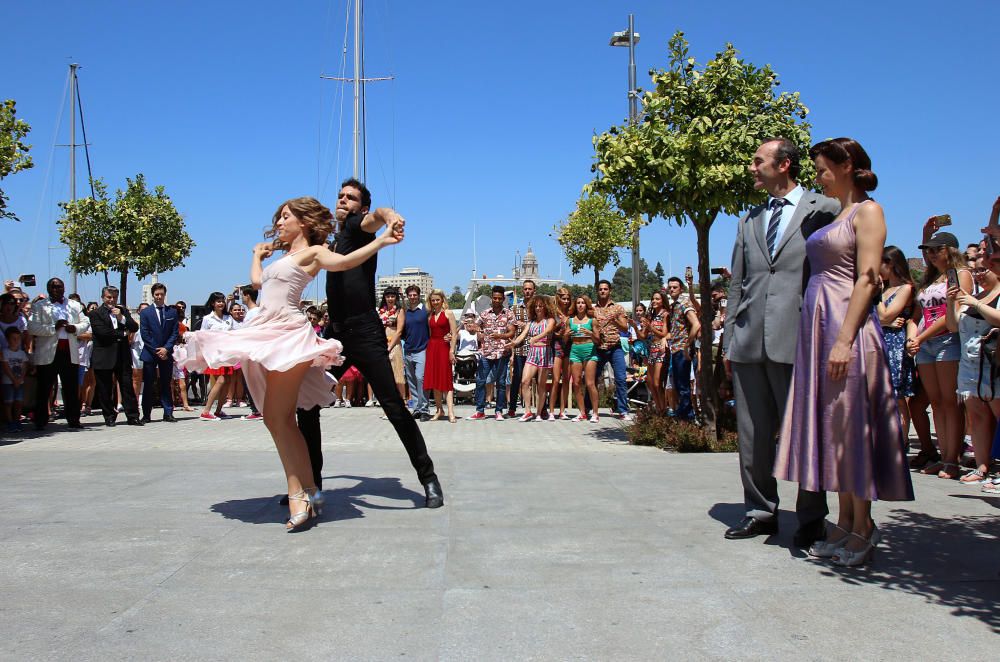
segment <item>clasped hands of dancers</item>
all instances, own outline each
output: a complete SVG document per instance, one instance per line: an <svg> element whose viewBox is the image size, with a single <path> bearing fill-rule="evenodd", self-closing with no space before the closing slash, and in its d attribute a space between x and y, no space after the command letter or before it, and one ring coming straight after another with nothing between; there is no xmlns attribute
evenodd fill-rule
<svg viewBox="0 0 1000 662"><path fill-rule="evenodd" d="M275 444L286 476L289 510L286 528L289 532L303 529L322 512L323 498L310 456L311 452L296 419L296 410L316 412L315 431L318 435L318 408L331 404L333 378L326 372L327 368L345 363L340 340L319 337L298 305L305 287L322 271L342 272L363 267L380 249L403 241L405 220L391 208L381 208L369 213L367 208L343 209L338 201L337 220L344 224L352 212L360 216L365 240L361 246L344 256L324 243L334 229L330 210L312 197L291 199L279 206L265 235L273 240L254 245L250 281L260 291L260 313L244 327L230 332L202 331L188 333L174 351L178 363L190 369L218 368L242 363L249 388ZM432 484L425 484L429 507L441 506L440 486L431 468ZM358 201L365 186L350 179L341 190L356 188ZM286 251L285 255L263 268L262 262L278 251ZM375 239L371 229L385 224L385 230Z"/></svg>

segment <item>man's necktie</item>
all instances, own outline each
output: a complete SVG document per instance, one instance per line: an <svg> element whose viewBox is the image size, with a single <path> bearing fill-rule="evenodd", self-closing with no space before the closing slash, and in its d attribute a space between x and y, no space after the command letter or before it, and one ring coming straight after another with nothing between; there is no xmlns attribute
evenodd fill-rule
<svg viewBox="0 0 1000 662"><path fill-rule="evenodd" d="M770 257L773 259L776 247L778 230L781 220L783 206L789 203L785 198L775 198L770 202L769 207L772 211L768 224L766 234L766 241Z"/></svg>
<svg viewBox="0 0 1000 662"><path fill-rule="evenodd" d="M158 305L157 310L158 320L161 326L162 326L164 320L163 319L163 307Z"/></svg>

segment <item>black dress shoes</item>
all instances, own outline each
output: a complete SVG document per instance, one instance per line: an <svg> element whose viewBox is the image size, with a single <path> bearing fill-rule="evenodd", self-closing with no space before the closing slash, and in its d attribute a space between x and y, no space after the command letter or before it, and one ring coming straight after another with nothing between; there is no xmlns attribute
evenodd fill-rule
<svg viewBox="0 0 1000 662"><path fill-rule="evenodd" d="M427 422L431 420L431 416L427 413L422 413L419 418L421 422Z"/></svg>
<svg viewBox="0 0 1000 662"><path fill-rule="evenodd" d="M440 508L443 504L443 495L440 483L436 478L424 485L426 499L424 504L428 508Z"/></svg>
<svg viewBox="0 0 1000 662"><path fill-rule="evenodd" d="M82 424L78 421L72 421L67 423L67 427L73 429L81 429L83 428Z"/></svg>
<svg viewBox="0 0 1000 662"><path fill-rule="evenodd" d="M131 426L144 426L145 424L142 419L136 418L127 418L127 424Z"/></svg>
<svg viewBox="0 0 1000 662"><path fill-rule="evenodd" d="M167 414L165 415L164 415L162 420L165 422L170 422L172 423L177 421L177 419L171 414Z"/></svg>
<svg viewBox="0 0 1000 662"><path fill-rule="evenodd" d="M422 415L420 412L412 412L412 418L416 420L420 420Z"/></svg>
<svg viewBox="0 0 1000 662"><path fill-rule="evenodd" d="M151 416L149 415L146 415L142 416L141 421L144 423L151 423L152 421Z"/></svg>
<svg viewBox="0 0 1000 662"><path fill-rule="evenodd" d="M793 543L797 548L806 549L810 547L816 542L825 540L827 535L825 519L822 518L805 524L801 524L794 536Z"/></svg>
<svg viewBox="0 0 1000 662"><path fill-rule="evenodd" d="M755 537L761 535L774 535L778 533L778 527L777 520L773 519L769 521L758 520L748 515L737 525L727 530L724 535L726 539L745 539Z"/></svg>
<svg viewBox="0 0 1000 662"><path fill-rule="evenodd" d="M105 425L108 427L115 427L116 425L116 421L114 417L105 417Z"/></svg>

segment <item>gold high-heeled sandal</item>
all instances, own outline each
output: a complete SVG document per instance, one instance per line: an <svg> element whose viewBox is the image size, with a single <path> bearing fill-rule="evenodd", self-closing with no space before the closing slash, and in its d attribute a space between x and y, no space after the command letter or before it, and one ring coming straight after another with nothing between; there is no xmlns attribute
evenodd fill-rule
<svg viewBox="0 0 1000 662"><path fill-rule="evenodd" d="M286 523L286 531L290 533L298 530L309 522L315 515L312 502L307 492L304 490L294 494L288 495L289 501L298 501L306 503L306 508L302 511L297 513L291 514Z"/></svg>

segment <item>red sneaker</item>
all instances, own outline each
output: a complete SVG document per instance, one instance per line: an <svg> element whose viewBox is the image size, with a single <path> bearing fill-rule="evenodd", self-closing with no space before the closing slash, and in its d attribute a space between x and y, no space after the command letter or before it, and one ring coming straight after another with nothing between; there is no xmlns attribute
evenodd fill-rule
<svg viewBox="0 0 1000 662"><path fill-rule="evenodd" d="M473 414L467 417L467 420L485 420L486 416L484 412L478 411Z"/></svg>
<svg viewBox="0 0 1000 662"><path fill-rule="evenodd" d="M210 412L204 412L199 415L200 420L211 421L215 421L222 420L217 416Z"/></svg>
<svg viewBox="0 0 1000 662"><path fill-rule="evenodd" d="M253 412L249 414L242 417L244 421L245 420L253 421L258 420L262 420L263 416L259 413L253 413Z"/></svg>

